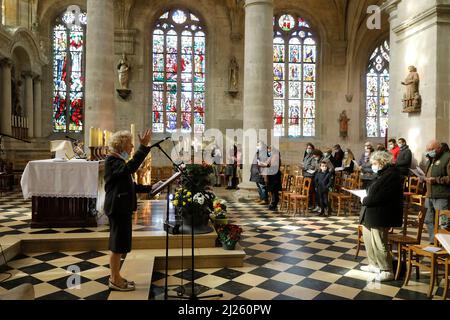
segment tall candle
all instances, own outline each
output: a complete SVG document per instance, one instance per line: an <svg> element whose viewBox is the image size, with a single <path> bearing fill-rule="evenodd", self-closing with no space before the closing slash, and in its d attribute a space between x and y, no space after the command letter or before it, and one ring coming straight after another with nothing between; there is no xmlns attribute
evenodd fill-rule
<svg viewBox="0 0 450 320"><path fill-rule="evenodd" d="M90 148L92 146L94 146L94 132L95 132L93 127L90 128L89 144Z"/></svg>
<svg viewBox="0 0 450 320"><path fill-rule="evenodd" d="M103 144L103 138L102 131L99 127L97 130L98 130L98 146L100 146L100 148Z"/></svg>
<svg viewBox="0 0 450 320"><path fill-rule="evenodd" d="M135 124L131 124L131 132L132 140L132 144L135 145L135 137L136 133L135 128Z"/></svg>

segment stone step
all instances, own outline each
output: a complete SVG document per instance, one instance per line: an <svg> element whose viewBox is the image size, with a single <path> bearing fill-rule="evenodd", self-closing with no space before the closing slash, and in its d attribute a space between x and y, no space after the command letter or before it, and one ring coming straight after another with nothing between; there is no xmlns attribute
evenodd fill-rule
<svg viewBox="0 0 450 320"><path fill-rule="evenodd" d="M122 266L121 273L123 277L136 282L136 290L131 292L122 292L112 291L109 296L108 300L148 300L150 291L152 274L155 269L164 272L165 266L165 257L166 251L161 249L156 250L134 250L127 255L127 258ZM237 245L235 250L225 250L221 248L202 248L194 249L195 260L195 269L208 268L242 267L245 256L245 252ZM183 256L183 266L185 269L191 267L191 250L173 249L169 251L169 270L181 268L181 259Z"/></svg>

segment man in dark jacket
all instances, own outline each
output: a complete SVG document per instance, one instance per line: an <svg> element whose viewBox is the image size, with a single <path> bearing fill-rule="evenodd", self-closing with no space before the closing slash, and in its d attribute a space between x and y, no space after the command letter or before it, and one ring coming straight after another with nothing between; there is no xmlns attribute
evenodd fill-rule
<svg viewBox="0 0 450 320"><path fill-rule="evenodd" d="M433 243L434 239L434 226L435 210L448 210L449 206L450 192L450 153L447 151L443 151L442 144L434 139L427 145L428 169L426 175L426 181L427 191L425 205L427 211L424 223L427 227L430 239L430 243Z"/></svg>
<svg viewBox="0 0 450 320"><path fill-rule="evenodd" d="M368 272L377 273L377 280L382 281L389 281L395 278L392 269L392 258L389 251L387 241L389 229L393 227L401 227L403 222L403 180L397 168L392 165L392 155L387 152L378 151L373 154L371 158L372 167L375 177L368 189L366 197L362 199L362 207L360 215L360 222L363 226L363 237L369 263L369 265L361 267L361 270Z"/></svg>
<svg viewBox="0 0 450 320"><path fill-rule="evenodd" d="M268 160L265 162L258 161L258 165L262 168L261 169L262 174L266 176L267 186L267 190L271 195L271 202L268 209L272 211L277 211L279 200L279 192L282 191L282 180L280 168L281 168L281 156L279 150L276 149L269 146L267 149Z"/></svg>
<svg viewBox="0 0 450 320"><path fill-rule="evenodd" d="M410 169L412 161L412 153L404 138L400 138L399 140L398 138L398 145L400 149L400 152L397 159L396 164L397 168L398 168L401 175L406 177L410 175L409 169Z"/></svg>

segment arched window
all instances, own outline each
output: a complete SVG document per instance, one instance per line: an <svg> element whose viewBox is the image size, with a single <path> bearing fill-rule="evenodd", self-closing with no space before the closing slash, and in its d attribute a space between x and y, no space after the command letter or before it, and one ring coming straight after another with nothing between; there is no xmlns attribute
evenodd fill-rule
<svg viewBox="0 0 450 320"><path fill-rule="evenodd" d="M152 66L152 77L153 81L152 92L152 128L155 133L173 132L180 128L183 133L203 133L205 129L205 103L206 63L205 59L206 49L206 35L203 27L198 17L187 10L172 9L166 12L157 20L153 32L152 49L153 53Z"/></svg>
<svg viewBox="0 0 450 320"><path fill-rule="evenodd" d="M69 10L56 19L53 29L53 132L82 132L84 121L84 95L85 73L85 41L87 18L86 12L74 12Z"/></svg>
<svg viewBox="0 0 450 320"><path fill-rule="evenodd" d="M276 136L302 137L313 137L316 133L315 127L316 103L316 82L317 50L316 41L308 23L301 17L289 14L275 15L273 20L274 30L274 37L273 46L274 50L273 59L274 81L274 128Z"/></svg>
<svg viewBox="0 0 450 320"><path fill-rule="evenodd" d="M388 126L389 98L389 75L390 49L388 41L384 41L380 46L376 48L369 59L367 75L366 76L366 125L367 137L371 137L376 138L381 137L385 137Z"/></svg>

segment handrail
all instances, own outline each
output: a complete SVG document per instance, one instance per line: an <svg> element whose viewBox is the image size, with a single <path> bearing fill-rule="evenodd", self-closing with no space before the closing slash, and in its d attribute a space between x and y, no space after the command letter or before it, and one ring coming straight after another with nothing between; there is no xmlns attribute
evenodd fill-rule
<svg viewBox="0 0 450 320"><path fill-rule="evenodd" d="M32 142L28 140L26 140L19 138L6 134L0 133L0 140L3 137L5 137L13 139L27 143L30 143L31 145Z"/></svg>

